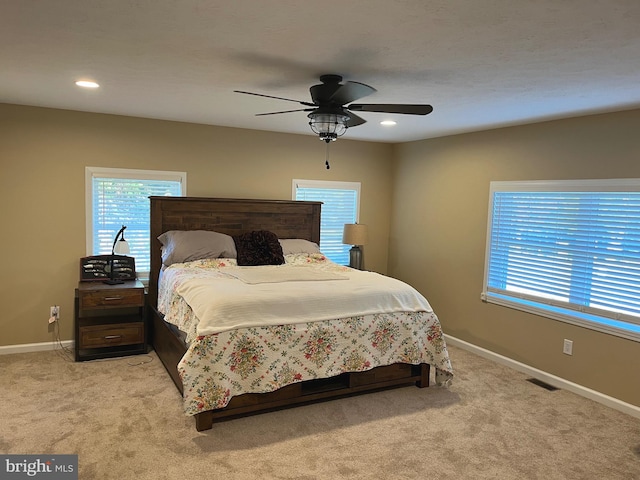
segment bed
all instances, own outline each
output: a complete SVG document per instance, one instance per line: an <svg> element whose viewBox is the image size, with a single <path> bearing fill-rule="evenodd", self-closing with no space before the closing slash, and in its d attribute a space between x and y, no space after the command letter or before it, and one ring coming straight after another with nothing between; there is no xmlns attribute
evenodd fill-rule
<svg viewBox="0 0 640 480"><path fill-rule="evenodd" d="M387 388L412 385L428 388L431 375L439 385L449 384L453 374L440 324L425 298L416 293L401 300L409 306L385 306L380 313L373 306L364 313L337 315L338 299L345 286L362 282L360 291L370 291L369 285L382 288L392 290L401 282L378 274L358 271L332 263L318 251L307 251L306 245L319 245L321 203L313 202L181 197L151 197L151 268L148 293L150 324L150 342L183 397L185 414L195 417L197 431L211 429L214 421ZM279 240L285 265L237 266L244 250L209 258L176 255L173 263L168 261L167 235L174 239L193 234L231 236L235 240L266 232ZM237 288L253 289L240 297L257 302L259 313L255 321L235 322L257 310L247 301L232 303L232 292ZM218 295L217 310L197 301ZM281 288L290 293L286 302L275 300L275 290ZM264 325L260 322L269 316L273 319ZM273 280L272 274L282 275L283 279ZM368 307L363 299L357 308Z"/></svg>

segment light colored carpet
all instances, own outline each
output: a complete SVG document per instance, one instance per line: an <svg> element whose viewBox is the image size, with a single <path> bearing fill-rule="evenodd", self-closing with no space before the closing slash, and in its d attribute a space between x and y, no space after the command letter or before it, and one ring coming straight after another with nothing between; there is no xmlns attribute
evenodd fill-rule
<svg viewBox="0 0 640 480"><path fill-rule="evenodd" d="M0 452L20 454L78 453L80 479L374 479L640 479L640 420L562 390L551 392L527 381L525 375L452 346L450 352L456 376L450 389L407 387L264 414L215 424L213 430L197 433L193 419L182 415L180 395L154 353L149 364L130 366L148 358L143 356L76 364L62 357L58 351L0 356Z"/></svg>

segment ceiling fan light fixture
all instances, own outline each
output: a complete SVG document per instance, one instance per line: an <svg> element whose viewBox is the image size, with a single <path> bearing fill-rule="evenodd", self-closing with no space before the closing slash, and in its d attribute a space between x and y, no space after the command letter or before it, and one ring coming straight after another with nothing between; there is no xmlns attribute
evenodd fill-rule
<svg viewBox="0 0 640 480"><path fill-rule="evenodd" d="M392 114L427 115L433 111L433 106L425 104L367 104L353 103L354 101L375 93L376 89L363 83L351 81L342 82L342 76L334 74L320 75L321 84L310 86L311 102L264 94L238 90L234 92L292 102L308 108L301 108L255 114L261 116L306 111L308 117L311 130L328 144L345 134L347 129L364 124L366 120L358 116L355 112L374 112ZM387 121L382 123L388 125Z"/></svg>
<svg viewBox="0 0 640 480"><path fill-rule="evenodd" d="M337 113L312 112L307 115L310 120L309 124L312 131L318 135L320 140L327 142L334 141L339 137L345 134L348 127L347 124L350 118L347 114Z"/></svg>

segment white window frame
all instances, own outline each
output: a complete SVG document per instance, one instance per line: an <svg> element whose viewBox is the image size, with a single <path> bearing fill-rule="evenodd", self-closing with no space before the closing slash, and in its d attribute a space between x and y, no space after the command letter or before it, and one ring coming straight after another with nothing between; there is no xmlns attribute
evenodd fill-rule
<svg viewBox="0 0 640 480"><path fill-rule="evenodd" d="M179 181L181 184L182 196L185 196L187 191L187 172L133 169L97 167L87 166L85 169L85 204L86 226L86 256L94 255L93 250L93 178L113 178L126 179ZM140 280L147 280L149 272L145 271L137 271Z"/></svg>
<svg viewBox="0 0 640 480"><path fill-rule="evenodd" d="M292 179L292 199L296 201L296 192L297 188L335 189L342 190L354 190L356 193L356 209L354 222L359 224L361 191L361 182L337 181L311 180L302 179ZM348 252L352 245L344 245L344 251L348 257ZM321 228L321 238L322 236L322 226ZM322 222L322 214L321 216L321 224Z"/></svg>
<svg viewBox="0 0 640 480"><path fill-rule="evenodd" d="M503 181L491 182L490 188L483 288L481 299L486 302L508 307L602 332L633 340L640 341L640 318L635 317L631 320L626 316L620 315L614 312L583 312L576 310L562 307L561 302L556 302L552 300L534 299L525 295L512 294L506 295L491 291L488 285L490 271L493 217L493 200L496 192L607 192L640 192L640 179L608 179L606 180L520 181Z"/></svg>

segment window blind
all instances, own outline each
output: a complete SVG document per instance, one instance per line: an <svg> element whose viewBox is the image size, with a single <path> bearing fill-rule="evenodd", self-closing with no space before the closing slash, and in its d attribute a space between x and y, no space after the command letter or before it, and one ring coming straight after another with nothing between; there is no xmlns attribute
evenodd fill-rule
<svg viewBox="0 0 640 480"><path fill-rule="evenodd" d="M320 239L320 249L331 260L339 264L349 265L349 251L352 245L346 245L341 242L345 223L355 223L357 219L359 191L359 184L351 188L344 188L350 184L346 182L315 182L308 184L299 181L295 183L295 200L310 201L323 201L321 218Z"/></svg>
<svg viewBox="0 0 640 480"><path fill-rule="evenodd" d="M490 220L488 236L488 255L485 294L489 295L493 293L510 298L537 302L640 325L640 191L570 191L493 191L490 206Z"/></svg>
<svg viewBox="0 0 640 480"><path fill-rule="evenodd" d="M182 183L179 179L169 180L134 178L122 178L93 176L92 181L92 255L110 254L115 236L123 224L127 227L124 233L131 250L130 255L135 258L137 272L148 272L150 268L150 205L149 196L182 196Z"/></svg>

